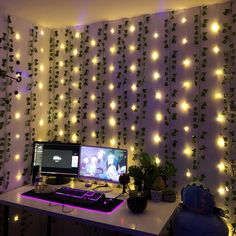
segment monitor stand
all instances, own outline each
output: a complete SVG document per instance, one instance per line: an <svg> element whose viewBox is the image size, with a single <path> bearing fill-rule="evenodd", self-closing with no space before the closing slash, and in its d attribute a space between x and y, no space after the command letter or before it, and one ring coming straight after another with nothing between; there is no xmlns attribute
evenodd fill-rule
<svg viewBox="0 0 236 236"><path fill-rule="evenodd" d="M53 185L63 185L69 183L71 180L71 178L63 176L55 176L51 177L48 177L45 182L46 184Z"/></svg>

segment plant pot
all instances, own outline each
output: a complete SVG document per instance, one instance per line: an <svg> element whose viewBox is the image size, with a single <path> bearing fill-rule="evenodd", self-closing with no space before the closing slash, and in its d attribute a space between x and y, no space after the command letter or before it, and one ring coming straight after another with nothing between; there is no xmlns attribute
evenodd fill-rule
<svg viewBox="0 0 236 236"><path fill-rule="evenodd" d="M176 195L163 195L163 201L168 202L175 202L176 200Z"/></svg>
<svg viewBox="0 0 236 236"><path fill-rule="evenodd" d="M156 202L160 202L162 199L162 191L152 190L151 191L151 200L152 200Z"/></svg>

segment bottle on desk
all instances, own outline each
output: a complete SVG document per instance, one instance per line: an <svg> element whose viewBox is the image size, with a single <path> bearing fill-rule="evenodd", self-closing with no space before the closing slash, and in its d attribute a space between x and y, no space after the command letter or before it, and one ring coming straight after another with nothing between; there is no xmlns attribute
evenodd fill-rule
<svg viewBox="0 0 236 236"><path fill-rule="evenodd" d="M43 183L43 177L40 173L39 171L37 175L35 178L35 191L36 193L40 193L41 191L41 190Z"/></svg>

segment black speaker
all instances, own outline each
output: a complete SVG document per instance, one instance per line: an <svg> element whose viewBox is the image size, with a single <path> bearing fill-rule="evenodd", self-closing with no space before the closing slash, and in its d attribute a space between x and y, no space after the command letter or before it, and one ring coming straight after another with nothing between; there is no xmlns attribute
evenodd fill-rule
<svg viewBox="0 0 236 236"><path fill-rule="evenodd" d="M32 184L36 183L35 182L35 177L38 175L39 171L39 165L35 165L34 167L33 165L32 174Z"/></svg>

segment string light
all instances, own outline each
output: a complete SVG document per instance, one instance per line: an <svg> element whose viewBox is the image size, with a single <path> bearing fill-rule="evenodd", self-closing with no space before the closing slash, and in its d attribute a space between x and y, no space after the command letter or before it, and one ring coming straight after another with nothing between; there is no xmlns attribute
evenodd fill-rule
<svg viewBox="0 0 236 236"><path fill-rule="evenodd" d="M153 33L153 38L157 39L159 36L160 35L156 32Z"/></svg>
<svg viewBox="0 0 236 236"><path fill-rule="evenodd" d="M98 62L98 60L97 56L94 56L92 60L92 62L95 66Z"/></svg>
<svg viewBox="0 0 236 236"><path fill-rule="evenodd" d="M180 107L183 112L187 112L190 108L190 105L185 101L184 101L180 103Z"/></svg>
<svg viewBox="0 0 236 236"><path fill-rule="evenodd" d="M16 112L15 115L15 119L20 119L21 116L19 112Z"/></svg>
<svg viewBox="0 0 236 236"><path fill-rule="evenodd" d="M60 67L63 67L64 66L64 62L62 61L59 62Z"/></svg>
<svg viewBox="0 0 236 236"><path fill-rule="evenodd" d="M186 69L187 68L191 65L191 60L189 58L185 58L182 63Z"/></svg>
<svg viewBox="0 0 236 236"><path fill-rule="evenodd" d="M155 99L160 100L162 100L162 93L160 91L156 91L155 94Z"/></svg>
<svg viewBox="0 0 236 236"><path fill-rule="evenodd" d="M72 134L71 138L72 142L77 142L77 135L76 134Z"/></svg>
<svg viewBox="0 0 236 236"><path fill-rule="evenodd" d="M96 76L92 76L92 80L94 83L97 79Z"/></svg>
<svg viewBox="0 0 236 236"><path fill-rule="evenodd" d="M215 75L218 77L220 77L224 75L224 72L222 68L219 68L215 70Z"/></svg>
<svg viewBox="0 0 236 236"><path fill-rule="evenodd" d="M161 141L161 137L157 132L155 135L154 133L153 139L154 143L159 144Z"/></svg>
<svg viewBox="0 0 236 236"><path fill-rule="evenodd" d="M20 172L16 175L16 180L19 181L20 181L22 176Z"/></svg>
<svg viewBox="0 0 236 236"><path fill-rule="evenodd" d="M15 136L16 139L19 139L20 137L19 133L18 135L17 133Z"/></svg>
<svg viewBox="0 0 236 236"><path fill-rule="evenodd" d="M190 178L192 175L189 169L185 172L187 173L185 174L187 178Z"/></svg>
<svg viewBox="0 0 236 236"><path fill-rule="evenodd" d="M226 145L225 141L223 136L218 136L216 140L217 146L221 148L224 148Z"/></svg>
<svg viewBox="0 0 236 236"><path fill-rule="evenodd" d="M18 60L20 57L20 53L18 51L15 55L15 56Z"/></svg>
<svg viewBox="0 0 236 236"><path fill-rule="evenodd" d="M211 25L211 31L214 33L218 33L220 29L220 24L219 26L218 22L213 22Z"/></svg>
<svg viewBox="0 0 236 236"><path fill-rule="evenodd" d="M163 116L161 112L157 112L155 116L156 120L159 122L161 122L163 120Z"/></svg>
<svg viewBox="0 0 236 236"><path fill-rule="evenodd" d="M43 88L43 83L41 81L38 85L39 89L42 90Z"/></svg>
<svg viewBox="0 0 236 236"><path fill-rule="evenodd" d="M136 126L134 125L135 124L131 125L131 130L134 131L136 130Z"/></svg>
<svg viewBox="0 0 236 236"><path fill-rule="evenodd" d="M216 91L214 94L214 99L216 100L220 100L224 98L224 94L223 96L222 92Z"/></svg>
<svg viewBox="0 0 236 236"><path fill-rule="evenodd" d="M109 85L109 90L112 90L110 91L114 90L114 85L115 84L111 83Z"/></svg>
<svg viewBox="0 0 236 236"><path fill-rule="evenodd" d="M73 54L75 57L78 53L78 49L76 48L74 49L73 50Z"/></svg>
<svg viewBox="0 0 236 236"><path fill-rule="evenodd" d="M78 32L75 33L75 38L79 39L78 38L80 37L80 33Z"/></svg>
<svg viewBox="0 0 236 236"><path fill-rule="evenodd" d="M109 120L109 122L110 126L114 127L116 124L116 119L114 117L110 117Z"/></svg>
<svg viewBox="0 0 236 236"><path fill-rule="evenodd" d="M109 47L111 48L109 49L111 54L115 54L116 50L116 47L115 46L111 46L113 47Z"/></svg>
<svg viewBox="0 0 236 236"><path fill-rule="evenodd" d="M111 138L110 140L110 144L111 146L115 146L116 144L116 139L115 138Z"/></svg>
<svg viewBox="0 0 236 236"><path fill-rule="evenodd" d="M184 128L183 128L186 133L188 133L190 131L190 127L188 126L184 126Z"/></svg>
<svg viewBox="0 0 236 236"><path fill-rule="evenodd" d="M155 158L155 162L157 165L158 167L161 163L161 160L158 155L158 153Z"/></svg>
<svg viewBox="0 0 236 236"><path fill-rule="evenodd" d="M59 136L63 137L62 136L64 135L64 131L62 130L59 131Z"/></svg>
<svg viewBox="0 0 236 236"><path fill-rule="evenodd" d="M40 71L43 72L44 70L44 65L42 63L40 66Z"/></svg>
<svg viewBox="0 0 236 236"><path fill-rule="evenodd" d="M16 154L15 156L15 160L19 160L20 158L20 154Z"/></svg>
<svg viewBox="0 0 236 236"><path fill-rule="evenodd" d="M182 39L182 44L184 45L188 43L188 41L186 37Z"/></svg>
<svg viewBox="0 0 236 236"><path fill-rule="evenodd" d="M110 34L114 34L115 33L115 29L113 28L111 28L110 32L112 33Z"/></svg>
<svg viewBox="0 0 236 236"><path fill-rule="evenodd" d="M76 75L79 71L79 69L76 65L73 69L73 70L75 73Z"/></svg>
<svg viewBox="0 0 236 236"><path fill-rule="evenodd" d="M137 105L135 104L134 103L131 107L132 112L133 111L137 111Z"/></svg>
<svg viewBox="0 0 236 236"><path fill-rule="evenodd" d="M226 194L226 190L225 187L221 186L220 186L217 191L218 191L219 195L224 196Z"/></svg>
<svg viewBox="0 0 236 236"><path fill-rule="evenodd" d="M113 72L115 68L113 64L109 66L109 71L112 72Z"/></svg>
<svg viewBox="0 0 236 236"><path fill-rule="evenodd" d="M93 38L90 43L92 47L95 47L96 46L96 42Z"/></svg>
<svg viewBox="0 0 236 236"><path fill-rule="evenodd" d="M65 44L63 43L60 44L60 49L63 49L61 50L65 49Z"/></svg>
<svg viewBox="0 0 236 236"><path fill-rule="evenodd" d="M187 19L184 17L181 18L181 23L183 24L187 22Z"/></svg>
<svg viewBox="0 0 236 236"><path fill-rule="evenodd" d="M95 112L91 112L90 115L91 120L97 119L96 118L96 113Z"/></svg>
<svg viewBox="0 0 236 236"><path fill-rule="evenodd" d="M110 107L113 111L114 109L115 111L116 106L116 102L113 100L112 102L111 100Z"/></svg>
<svg viewBox="0 0 236 236"><path fill-rule="evenodd" d="M94 131L91 132L91 137L94 138L96 138L96 132Z"/></svg>
<svg viewBox="0 0 236 236"><path fill-rule="evenodd" d="M44 120L42 119L40 119L39 124L39 126L43 126L44 124Z"/></svg>
<svg viewBox="0 0 236 236"><path fill-rule="evenodd" d="M191 81L188 80L183 82L183 87L187 90L189 90L192 86L192 85Z"/></svg>
<svg viewBox="0 0 236 236"><path fill-rule="evenodd" d="M212 50L214 54L218 54L220 52L220 48L216 45L212 48Z"/></svg>
<svg viewBox="0 0 236 236"><path fill-rule="evenodd" d="M226 168L225 167L224 161L223 163L222 161L217 165L217 169L218 168L220 172L224 172Z"/></svg>
<svg viewBox="0 0 236 236"><path fill-rule="evenodd" d="M96 98L96 95L95 94L91 94L90 98L93 102Z"/></svg>
<svg viewBox="0 0 236 236"><path fill-rule="evenodd" d="M137 87L136 83L134 83L131 85L131 89L133 92L137 91Z"/></svg>
<svg viewBox="0 0 236 236"><path fill-rule="evenodd" d="M153 51L151 54L151 58L154 62L155 61L159 58L159 53L157 51Z"/></svg>
<svg viewBox="0 0 236 236"><path fill-rule="evenodd" d="M71 117L71 121L74 125L77 121L77 119L76 115L74 115Z"/></svg>
<svg viewBox="0 0 236 236"><path fill-rule="evenodd" d="M192 155L192 148L190 146L186 145L183 151L183 154L187 156L187 157L191 157Z"/></svg>
<svg viewBox="0 0 236 236"><path fill-rule="evenodd" d="M39 105L42 106L43 106L43 102L40 102Z"/></svg>
<svg viewBox="0 0 236 236"><path fill-rule="evenodd" d="M216 119L217 122L221 123L225 123L226 119L224 114L220 113L218 113Z"/></svg>
<svg viewBox="0 0 236 236"><path fill-rule="evenodd" d="M19 220L19 216L17 214L16 216L15 214L14 219L15 222Z"/></svg>
<svg viewBox="0 0 236 236"><path fill-rule="evenodd" d="M15 34L15 38L16 40L20 40L20 38L21 38L19 33L17 31Z"/></svg>
<svg viewBox="0 0 236 236"><path fill-rule="evenodd" d="M58 118L62 118L64 116L62 112L60 110L58 113Z"/></svg>
<svg viewBox="0 0 236 236"><path fill-rule="evenodd" d="M134 150L136 149L132 146L130 146L131 153L132 152L136 151Z"/></svg>
<svg viewBox="0 0 236 236"><path fill-rule="evenodd" d="M40 50L43 54L44 50L43 47L42 49L41 47Z"/></svg>
<svg viewBox="0 0 236 236"><path fill-rule="evenodd" d="M21 93L17 92L19 93L16 95L17 100L20 100L21 98Z"/></svg>
<svg viewBox="0 0 236 236"><path fill-rule="evenodd" d="M129 30L132 34L135 30L135 26L133 25L131 25L129 29Z"/></svg>
<svg viewBox="0 0 236 236"><path fill-rule="evenodd" d="M137 49L136 48L134 44L131 44L129 47L129 51L132 52L133 52Z"/></svg>
<svg viewBox="0 0 236 236"><path fill-rule="evenodd" d="M133 63L130 67L131 72L135 72L136 70L136 65L134 64Z"/></svg>
<svg viewBox="0 0 236 236"><path fill-rule="evenodd" d="M153 79L157 81L158 80L160 79L160 73L158 71L154 71L153 74Z"/></svg>

